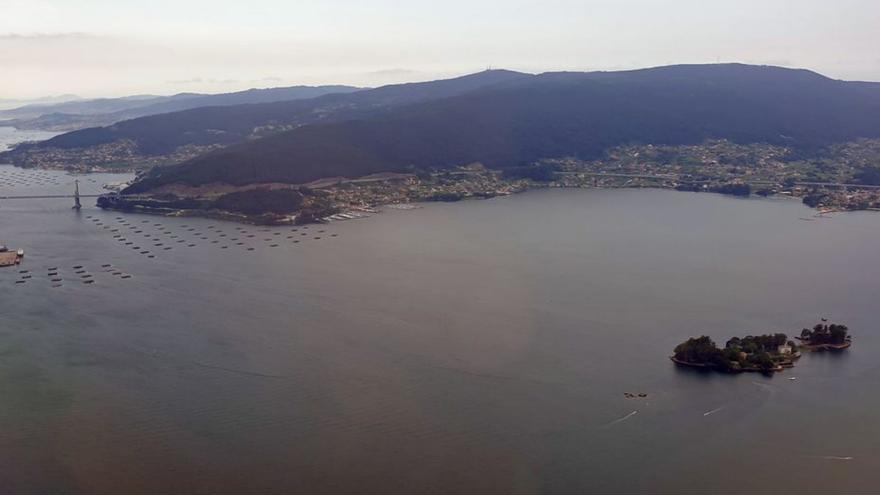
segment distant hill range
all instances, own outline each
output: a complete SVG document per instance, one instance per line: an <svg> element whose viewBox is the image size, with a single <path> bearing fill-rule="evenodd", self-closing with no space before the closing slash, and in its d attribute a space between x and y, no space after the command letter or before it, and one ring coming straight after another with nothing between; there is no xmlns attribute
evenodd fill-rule
<svg viewBox="0 0 880 495"><path fill-rule="evenodd" d="M139 158L172 154L182 147L228 145L276 133L309 124L367 117L385 113L402 106L439 98L461 95L474 90L495 84L530 78L534 76L507 71L491 71L468 76L432 82L391 85L369 90L338 92L314 98L239 105L212 106L127 120L110 126L89 128L63 134L44 142L20 146L0 157L18 164L27 165L29 156L48 150L86 153L98 147L115 143L132 142L136 145L139 156L131 157L127 148L117 157L108 157L121 162L130 161L136 163Z"/></svg>
<svg viewBox="0 0 880 495"><path fill-rule="evenodd" d="M48 96L43 97L23 100L19 99L14 99L0 98L0 111L8 110L30 105L45 105L73 101L83 99L77 95L67 94L62 95Z"/></svg>
<svg viewBox="0 0 880 495"><path fill-rule="evenodd" d="M143 192L171 183L198 185L219 182L238 185L266 182L304 183L327 177L352 177L417 168L444 168L476 162L499 168L528 164L543 158L574 157L589 159L601 156L609 148L628 143L691 144L710 139L726 139L740 143L766 142L808 150L862 137L880 137L880 84L833 80L810 71L736 64L684 65L615 72L522 74L508 71L488 71L455 79L399 85L288 102L203 108L130 120L112 126L72 132L35 145L20 147L0 159L50 149L83 150L129 139L143 156L161 155L189 145L225 146L174 166L155 168L128 191Z"/></svg>
<svg viewBox="0 0 880 495"><path fill-rule="evenodd" d="M221 182L239 185L262 182L304 183L324 177L356 177L373 173L431 167L441 168L479 162L491 167L507 167L531 163L539 159L572 156L587 159L598 157L611 147L629 143L688 144L719 138L741 143L764 142L812 150L838 141L880 136L880 84L836 81L809 71L739 65L712 65L708 66L676 66L624 72L551 73L534 76L510 75L494 83L452 96L406 105L338 122L307 125L270 137L235 145L172 167L156 169L129 192L143 192L171 182L193 185Z"/></svg>
<svg viewBox="0 0 880 495"><path fill-rule="evenodd" d="M361 88L337 85L327 86L301 86L261 89L252 89L233 93L213 94L182 93L170 96L140 95L116 98L86 99L76 99L72 101L50 102L39 102L0 111L0 122L25 129L56 130L75 130L88 127L111 125L115 123L140 117L210 106L224 106L257 103L267 103L311 98L332 93L347 93L360 90Z"/></svg>

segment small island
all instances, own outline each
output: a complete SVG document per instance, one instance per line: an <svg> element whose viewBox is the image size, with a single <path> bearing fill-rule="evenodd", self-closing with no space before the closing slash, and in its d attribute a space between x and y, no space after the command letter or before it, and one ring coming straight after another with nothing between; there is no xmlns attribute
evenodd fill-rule
<svg viewBox="0 0 880 495"><path fill-rule="evenodd" d="M727 341L724 349L720 349L710 337L706 336L691 339L677 346L671 359L678 365L710 369L729 373L748 372L775 372L794 365L794 360L801 356L796 344L782 333L773 335L748 336L743 338L734 337Z"/></svg>
<svg viewBox="0 0 880 495"><path fill-rule="evenodd" d="M845 325L829 324L818 324L811 329L804 329L798 338L800 345L789 339L786 335L781 333L770 335L749 336L742 338L734 337L727 341L723 349L719 348L708 335L689 339L676 347L670 359L678 365L713 370L727 373L754 372L770 373L780 371L794 366L794 362L801 357L801 350L809 351L842 350L851 346L851 338Z"/></svg>
<svg viewBox="0 0 880 495"><path fill-rule="evenodd" d="M800 336L796 337L801 343L801 347L809 350L820 351L830 350L833 351L846 349L851 346L851 338L848 334L848 328L844 325L830 324L832 325L818 324L811 329L803 329Z"/></svg>

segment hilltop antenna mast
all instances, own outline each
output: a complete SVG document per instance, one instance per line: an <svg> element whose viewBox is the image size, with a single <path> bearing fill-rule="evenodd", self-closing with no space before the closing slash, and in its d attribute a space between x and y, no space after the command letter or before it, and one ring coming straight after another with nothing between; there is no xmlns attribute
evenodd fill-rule
<svg viewBox="0 0 880 495"><path fill-rule="evenodd" d="M78 185L79 183L78 179L76 179L75 182L75 190L74 197L75 203L72 209L79 210L81 209L82 205L81 205L79 189Z"/></svg>

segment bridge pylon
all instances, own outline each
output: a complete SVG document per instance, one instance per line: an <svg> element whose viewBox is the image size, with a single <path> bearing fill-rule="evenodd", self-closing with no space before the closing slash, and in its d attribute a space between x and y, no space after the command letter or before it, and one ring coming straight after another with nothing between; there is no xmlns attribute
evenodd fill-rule
<svg viewBox="0 0 880 495"><path fill-rule="evenodd" d="M75 203L72 209L79 210L81 209L82 205L81 205L79 189L78 184L79 186L79 179L75 180L75 188L74 197Z"/></svg>

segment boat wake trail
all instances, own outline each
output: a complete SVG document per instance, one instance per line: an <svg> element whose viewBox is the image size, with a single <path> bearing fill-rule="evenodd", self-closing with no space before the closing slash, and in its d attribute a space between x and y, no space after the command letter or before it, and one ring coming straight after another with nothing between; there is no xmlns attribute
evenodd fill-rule
<svg viewBox="0 0 880 495"><path fill-rule="evenodd" d="M276 375L244 370L237 369L207 364L195 361L191 361L192 364L204 368L222 371L241 375L265 378L282 379L287 377L281 375Z"/></svg>
<svg viewBox="0 0 880 495"><path fill-rule="evenodd" d="M751 382L751 383L764 390L771 393L775 393L776 389L772 386L767 384L754 381Z"/></svg>
<svg viewBox="0 0 880 495"><path fill-rule="evenodd" d="M720 411L724 409L724 406L705 412L703 415L704 417L709 416Z"/></svg>
<svg viewBox="0 0 880 495"><path fill-rule="evenodd" d="M624 416L604 425L603 424L603 428L607 428L625 421L627 420L638 413L638 411L636 410Z"/></svg>
<svg viewBox="0 0 880 495"><path fill-rule="evenodd" d="M854 460L854 457L850 456L807 456L814 459L826 460L843 461L849 461Z"/></svg>

